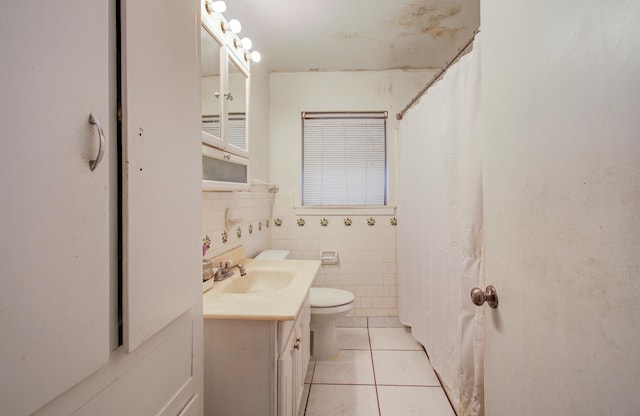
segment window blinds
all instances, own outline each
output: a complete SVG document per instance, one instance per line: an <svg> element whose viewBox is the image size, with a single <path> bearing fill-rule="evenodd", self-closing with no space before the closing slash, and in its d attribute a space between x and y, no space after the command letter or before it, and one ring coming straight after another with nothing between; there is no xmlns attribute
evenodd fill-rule
<svg viewBox="0 0 640 416"><path fill-rule="evenodd" d="M336 113L307 113L302 113L303 129L303 193L302 203L306 206L381 206L386 204L386 112Z"/></svg>

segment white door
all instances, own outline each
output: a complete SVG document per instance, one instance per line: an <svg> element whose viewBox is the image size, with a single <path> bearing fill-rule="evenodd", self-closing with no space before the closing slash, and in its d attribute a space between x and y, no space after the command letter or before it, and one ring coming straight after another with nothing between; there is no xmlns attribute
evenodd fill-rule
<svg viewBox="0 0 640 416"><path fill-rule="evenodd" d="M638 323L640 319L640 173L640 32L637 24L640 14L637 1L555 1L501 0L482 3L482 98L485 240L485 282L496 286L500 303L496 310L486 307L485 413L489 416L590 415L640 415L640 364Z"/></svg>
<svg viewBox="0 0 640 416"><path fill-rule="evenodd" d="M2 415L25 415L31 413L102 366L108 360L110 349L110 260L109 161L111 126L115 121L115 105L110 108L110 94L116 87L109 81L116 68L110 61L110 37L116 32L108 26L113 12L108 1L62 1L51 2L3 1L0 23L0 196L0 410ZM97 157L99 138L97 128L89 123L90 114L95 115L105 131L107 153L94 171L90 170L89 161Z"/></svg>

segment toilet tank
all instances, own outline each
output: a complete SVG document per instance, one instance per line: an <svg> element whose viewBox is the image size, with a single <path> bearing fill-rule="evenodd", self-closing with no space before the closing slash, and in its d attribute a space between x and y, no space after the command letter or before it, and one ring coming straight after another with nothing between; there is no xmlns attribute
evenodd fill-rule
<svg viewBox="0 0 640 416"><path fill-rule="evenodd" d="M255 257L255 259L270 260L281 260L286 259L290 256L290 251L288 250L264 250Z"/></svg>

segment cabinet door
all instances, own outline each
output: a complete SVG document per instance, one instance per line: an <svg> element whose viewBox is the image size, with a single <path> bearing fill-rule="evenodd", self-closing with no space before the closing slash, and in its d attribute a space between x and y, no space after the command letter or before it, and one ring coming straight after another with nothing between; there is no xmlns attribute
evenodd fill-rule
<svg viewBox="0 0 640 416"><path fill-rule="evenodd" d="M303 336L303 317L301 316L298 321L295 330L294 358L293 369L294 378L293 383L293 403L294 415L296 414L300 406L303 395L304 387L304 379L306 371L304 365L304 345L307 343Z"/></svg>
<svg viewBox="0 0 640 416"><path fill-rule="evenodd" d="M77 1L62 0L54 2L4 1L0 21L0 92L0 125L2 129L2 150L0 154L0 227L2 234L0 265L0 415L25 415L30 414L102 366L108 359L110 351L110 259L116 257L110 246L109 152L114 152L112 127L115 123L115 105L109 105L115 89L115 59L110 59L110 42L115 39L115 4L110 1ZM94 171L89 170L89 162L97 156L99 137L95 127L88 123L90 112L100 121L105 134L107 153Z"/></svg>
<svg viewBox="0 0 640 416"><path fill-rule="evenodd" d="M308 367L310 359L311 333L310 335L310 300L308 296L302 308L300 320L301 322L301 326L300 331L302 339L302 344L301 348L302 352L302 379L301 383L304 384L304 381Z"/></svg>
<svg viewBox="0 0 640 416"><path fill-rule="evenodd" d="M225 140L226 138L226 150L237 155L248 158L249 154L248 129L249 97L249 75L246 69L240 67L237 61L238 59L231 55L233 52L227 51L227 72L224 78L224 90L229 94L223 102L225 118L223 125Z"/></svg>
<svg viewBox="0 0 640 416"><path fill-rule="evenodd" d="M201 26L201 87L202 137L202 141L207 144L224 150L224 142L222 138L222 103L225 97L222 92L221 68L223 64L221 56L223 52L221 46L216 37L207 30L205 26Z"/></svg>
<svg viewBox="0 0 640 416"><path fill-rule="evenodd" d="M295 416L296 408L295 406L297 401L295 395L296 390L295 387L296 380L295 373L295 358L297 354L295 331L292 331L291 335L282 351L278 360L278 392L277 396L278 404L278 416Z"/></svg>
<svg viewBox="0 0 640 416"><path fill-rule="evenodd" d="M201 159L200 66L197 46L201 36L197 1L128 0L123 2L122 32L123 92L123 303L124 341L127 351L132 351L181 314L201 301Z"/></svg>

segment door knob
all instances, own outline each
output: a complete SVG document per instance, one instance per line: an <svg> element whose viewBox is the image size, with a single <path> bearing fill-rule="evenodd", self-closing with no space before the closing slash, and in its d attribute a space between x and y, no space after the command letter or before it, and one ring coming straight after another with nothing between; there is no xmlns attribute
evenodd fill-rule
<svg viewBox="0 0 640 416"><path fill-rule="evenodd" d="M486 301L490 307L494 309L498 307L498 299L497 292L494 286L488 285L485 291L477 287L476 287L471 290L471 299L474 304L478 306L482 306Z"/></svg>

